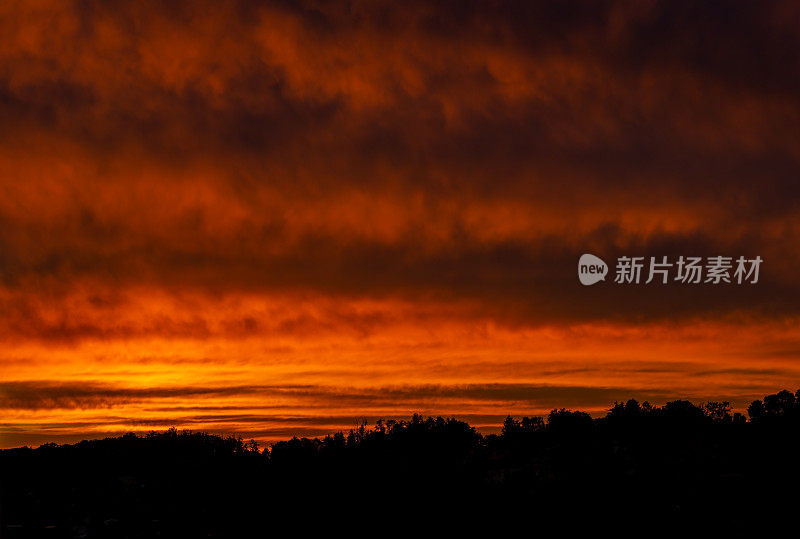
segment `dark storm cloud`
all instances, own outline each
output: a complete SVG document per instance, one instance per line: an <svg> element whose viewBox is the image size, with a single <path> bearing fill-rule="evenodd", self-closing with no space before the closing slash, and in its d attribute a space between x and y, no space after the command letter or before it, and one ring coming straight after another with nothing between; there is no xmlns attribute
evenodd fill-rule
<svg viewBox="0 0 800 539"><path fill-rule="evenodd" d="M660 402L678 396L667 390L649 390L640 388L572 386L501 383L447 385L437 384L394 386L370 388L338 388L312 385L250 386L229 386L213 388L183 387L161 387L149 389L124 388L93 382L62 383L49 381L31 381L27 382L8 382L0 384L0 407L11 410L62 409L91 409L117 406L134 403L140 404L168 399L238 396L278 397L295 400L298 406L324 407L329 410L376 406L387 408L415 410L436 403L454 403L485 402L496 403L506 407L520 405L544 408L554 407L595 408L631 398ZM210 421L250 422L263 420L262 415L213 413L208 415L191 415L188 420L199 422ZM160 407L161 411L192 411L191 407L176 408ZM285 414L273 413L268 416L277 419L290 417ZM263 409L270 409L268 401ZM341 424L342 416L335 419Z"/></svg>
<svg viewBox="0 0 800 539"><path fill-rule="evenodd" d="M513 324L579 320L715 316L738 310L769 316L796 315L798 249L800 93L798 9L794 2L613 2L231 2L69 2L2 8L0 24L6 38L0 49L0 106L5 202L0 204L0 279L29 298L45 290L56 298L74 281L169 290L190 287L215 293L299 290L328 295L476 300L484 312ZM644 287L580 289L574 275L575 262L584 249L608 258L623 255L762 255L766 261L759 287ZM44 317L23 300L8 298L3 325L7 334L37 334L44 340L133 337L154 329L143 323L106 328L90 319L81 324ZM206 337L211 331L200 318L190 323L159 325L162 335ZM230 334L258 333L256 322L232 328Z"/></svg>

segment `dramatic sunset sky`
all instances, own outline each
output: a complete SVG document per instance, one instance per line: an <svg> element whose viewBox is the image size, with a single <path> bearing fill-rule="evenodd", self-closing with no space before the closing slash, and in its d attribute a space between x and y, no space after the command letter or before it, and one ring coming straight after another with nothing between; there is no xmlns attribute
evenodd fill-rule
<svg viewBox="0 0 800 539"><path fill-rule="evenodd" d="M600 413L616 400L729 400L740 411L751 399L800 384L800 4L788 1L627 1L259 2L35 0L0 4L0 447L76 440L173 426L242 435L265 441L330 433L364 419L408 417L412 412L454 415L490 432L508 414L529 416L562 406ZM586 288L577 281L577 259L588 251L613 264L617 256L762 256L760 281L754 285L618 285L610 281Z"/></svg>

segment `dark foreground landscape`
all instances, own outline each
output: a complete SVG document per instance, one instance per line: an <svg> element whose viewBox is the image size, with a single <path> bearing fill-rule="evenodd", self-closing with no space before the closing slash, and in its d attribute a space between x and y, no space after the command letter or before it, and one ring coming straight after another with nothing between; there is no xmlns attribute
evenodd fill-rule
<svg viewBox="0 0 800 539"><path fill-rule="evenodd" d="M413 417L410 421L382 422L321 439L291 439L262 452L254 443L195 432L170 431L82 442L74 445L11 449L0 452L2 537L40 537L266 536L326 529L361 535L400 531L515 531L515 535L553 529L608 529L645 535L710 533L747 536L777 525L796 532L800 483L800 394L783 391L751 403L747 416L732 414L727 403L707 403L699 407L687 401L675 401L659 407L633 401L615 404L605 417L594 419L581 411L553 410L547 418L506 419L501 435L482 436L466 423L452 419Z"/></svg>

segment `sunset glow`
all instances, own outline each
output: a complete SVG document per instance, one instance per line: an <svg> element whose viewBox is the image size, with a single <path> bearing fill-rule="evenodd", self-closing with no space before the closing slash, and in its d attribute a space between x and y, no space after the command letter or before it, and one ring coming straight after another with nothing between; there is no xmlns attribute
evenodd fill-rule
<svg viewBox="0 0 800 539"><path fill-rule="evenodd" d="M729 400L737 411L767 393L800 387L800 167L800 65L774 51L799 50L798 6L780 1L741 15L748 29L721 27L708 45L699 14L675 4L608 1L566 19L554 8L459 3L195 2L42 2L0 4L0 383L0 447L71 441L176 426L267 441L332 433L361 421L424 414L454 416L494 433L507 415L545 414L556 406L600 413L616 400ZM574 271L584 251L604 256L762 256L761 280L755 285L580 285Z"/></svg>

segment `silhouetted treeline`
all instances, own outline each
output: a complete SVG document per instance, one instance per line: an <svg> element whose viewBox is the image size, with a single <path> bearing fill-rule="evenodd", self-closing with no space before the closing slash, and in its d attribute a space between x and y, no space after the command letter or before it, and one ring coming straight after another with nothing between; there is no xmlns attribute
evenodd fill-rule
<svg viewBox="0 0 800 539"><path fill-rule="evenodd" d="M170 431L82 442L72 445L12 449L0 452L0 514L3 537L116 537L273 535L279 524L291 524L297 531L323 525L379 534L389 531L499 531L605 527L645 535L702 530L729 535L746 535L771 525L792 524L800 499L800 392L782 391L750 404L747 418L732 411L727 402L712 402L699 406L680 400L657 406L631 400L613 405L604 417L594 419L582 411L554 410L546 417L506 418L500 434L483 436L467 423L454 419L413 417L407 421L380 421L320 439L293 438L263 450L253 442L193 432Z"/></svg>

